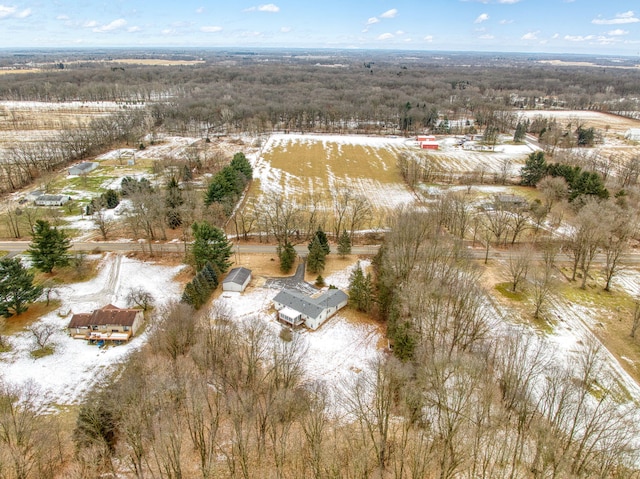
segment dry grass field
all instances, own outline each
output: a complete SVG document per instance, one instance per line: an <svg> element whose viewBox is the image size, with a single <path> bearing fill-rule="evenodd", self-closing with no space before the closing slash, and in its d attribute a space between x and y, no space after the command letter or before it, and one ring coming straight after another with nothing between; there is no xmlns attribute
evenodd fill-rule
<svg viewBox="0 0 640 479"><path fill-rule="evenodd" d="M331 211L335 197L346 190L356 196L364 196L370 201L373 211L373 224L378 225L389 210L414 201L414 196L405 185L396 166L397 153L409 149L403 138L340 137L301 135L273 135L264 147L254 164L254 181L248 194L248 201L266 201L274 195L283 195L289 199L303 203L311 197L319 199L320 210Z"/></svg>

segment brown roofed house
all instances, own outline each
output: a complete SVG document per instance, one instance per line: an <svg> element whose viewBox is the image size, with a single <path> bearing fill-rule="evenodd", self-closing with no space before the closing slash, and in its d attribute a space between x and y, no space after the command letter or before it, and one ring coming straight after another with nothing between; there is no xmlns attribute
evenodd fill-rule
<svg viewBox="0 0 640 479"><path fill-rule="evenodd" d="M143 322L143 311L135 309L125 309L109 304L99 309L95 310L91 313L81 313L73 315L68 326L69 333L73 338L89 340L90 342L97 341L109 341L120 342L129 340L138 330Z"/></svg>

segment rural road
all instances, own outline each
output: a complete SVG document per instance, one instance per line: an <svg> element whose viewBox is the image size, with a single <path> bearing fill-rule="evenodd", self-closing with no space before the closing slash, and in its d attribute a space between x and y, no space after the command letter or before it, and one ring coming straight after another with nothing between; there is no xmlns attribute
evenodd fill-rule
<svg viewBox="0 0 640 479"><path fill-rule="evenodd" d="M71 251L93 251L122 253L148 251L147 243L127 242L72 242ZM233 252L263 254L276 254L276 245L233 245ZM0 241L0 251L5 251L9 253L20 253L27 250L30 242L26 241ZM184 253L184 243L153 243L153 253ZM379 251L380 245L370 245L366 246L352 246L352 254L363 255L374 255ZM628 265L640 265L640 252L632 252L622 256L621 263ZM468 250L472 258L480 260L485 260L485 249L479 248ZM508 258L508 252L490 248L489 253L489 259L502 258ZM294 246L298 254L306 255L309 251L306 244ZM595 265L604 263L605 258L603 254L598 254L594 260ZM570 261L569 257L561 254L558 258L564 261ZM540 259L540 255L534 254L533 258ZM332 246L332 252L336 253L336 248Z"/></svg>
<svg viewBox="0 0 640 479"><path fill-rule="evenodd" d="M127 252L148 251L148 247L146 243L127 242L72 242L71 251L90 251L113 252L123 253ZM233 245L233 251L240 253L253 253L276 254L276 245ZM19 253L27 250L30 242L26 241L4 241L0 243L0 251L6 251L10 253ZM174 253L184 253L184 243L153 243L152 248L155 253L167 252ZM374 244L373 246L356 246L352 247L352 254L375 255L380 247ZM308 253L307 244L294 246L299 255Z"/></svg>

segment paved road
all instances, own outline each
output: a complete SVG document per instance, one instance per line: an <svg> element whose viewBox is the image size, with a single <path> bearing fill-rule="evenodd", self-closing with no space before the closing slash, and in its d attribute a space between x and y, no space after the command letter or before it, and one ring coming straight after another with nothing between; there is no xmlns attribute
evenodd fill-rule
<svg viewBox="0 0 640 479"><path fill-rule="evenodd" d="M149 246L145 243L129 242L72 242L72 251L100 251L123 252L149 251ZM276 246L272 245L234 245L233 248L240 253L276 253ZM26 241L5 241L0 243L0 251L15 252L22 252L28 249L30 242ZM151 245L154 252L171 252L184 253L184 243L155 243ZM353 254L373 255L377 253L379 246L373 245L371 246L356 246L351 249ZM294 246L298 254L308 254L307 244Z"/></svg>
<svg viewBox="0 0 640 479"><path fill-rule="evenodd" d="M149 251L147 243L127 242L72 242L72 251L88 251L115 252L119 253ZM233 245L233 252L243 253L276 254L276 245ZM152 246L154 253L184 253L184 243L154 243ZM0 243L0 251L6 251L10 253L18 253L27 250L30 242L26 241L5 241ZM370 245L366 246L352 246L352 254L363 255L375 255L379 249L380 245ZM630 252L622 256L622 263L628 265L640 265L640 252ZM508 252L490 248L489 253L489 259L502 258L508 258ZM481 248L467 250L473 259L484 260L485 250ZM295 246L297 253L305 255L309 252L306 244ZM594 260L594 264L604 264L605 256L599 253ZM572 261L565 255L559 255L559 261ZM533 255L534 259L542 259L542 255L538 253ZM335 253L335 248L331 251Z"/></svg>

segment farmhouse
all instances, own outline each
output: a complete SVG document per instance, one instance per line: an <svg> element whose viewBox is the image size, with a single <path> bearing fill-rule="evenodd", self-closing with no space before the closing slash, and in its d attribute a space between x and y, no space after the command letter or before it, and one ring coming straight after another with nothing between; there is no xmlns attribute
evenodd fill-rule
<svg viewBox="0 0 640 479"><path fill-rule="evenodd" d="M69 175L81 175L86 174L96 169L100 164L93 162L84 162L69 168Z"/></svg>
<svg viewBox="0 0 640 479"><path fill-rule="evenodd" d="M298 326L304 323L309 328L313 330L317 329L321 324L343 307L347 305L348 297L345 293L337 289L330 289L318 296L308 296L296 291L284 289L273 298L274 307L278 312L278 318L282 321L292 326Z"/></svg>
<svg viewBox="0 0 640 479"><path fill-rule="evenodd" d="M69 335L76 339L84 339L91 342L98 341L110 341L119 342L129 340L138 330L143 322L143 311L134 309L122 309L110 304L89 313L82 313L73 315L68 326Z"/></svg>
<svg viewBox="0 0 640 479"><path fill-rule="evenodd" d="M67 195L39 195L34 201L35 205L40 206L61 206L68 202L71 198Z"/></svg>
<svg viewBox="0 0 640 479"><path fill-rule="evenodd" d="M244 291L246 287L252 279L251 270L243 267L238 267L232 269L222 283L222 287L223 291L229 291L240 292Z"/></svg>

